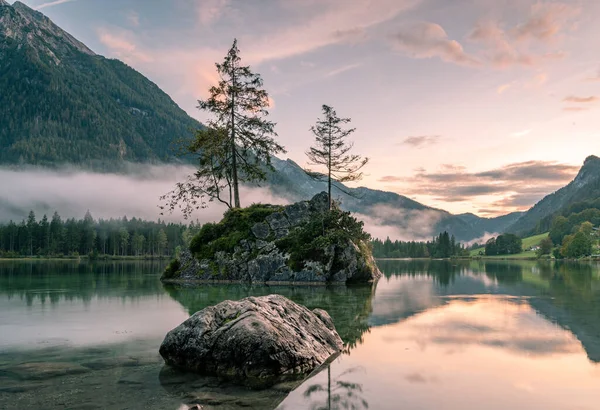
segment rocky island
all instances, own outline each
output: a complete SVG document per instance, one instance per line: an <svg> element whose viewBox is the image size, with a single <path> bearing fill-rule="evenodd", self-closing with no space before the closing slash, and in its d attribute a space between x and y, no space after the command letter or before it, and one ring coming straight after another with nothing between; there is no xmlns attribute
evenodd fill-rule
<svg viewBox="0 0 600 410"><path fill-rule="evenodd" d="M256 204L244 209L232 209L226 212L221 222L205 224L191 242L189 249L185 249L168 266L161 279L165 281L222 281L260 283L369 283L377 280L381 275L372 255L368 235L363 229L363 224L347 213L335 206L330 210L328 206L328 195L324 192L318 194L309 201L304 201L285 206Z"/></svg>

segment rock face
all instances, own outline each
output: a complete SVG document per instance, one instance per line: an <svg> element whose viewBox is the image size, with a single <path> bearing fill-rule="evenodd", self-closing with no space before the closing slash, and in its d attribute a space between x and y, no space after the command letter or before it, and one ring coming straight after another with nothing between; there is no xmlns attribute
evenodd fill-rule
<svg viewBox="0 0 600 410"><path fill-rule="evenodd" d="M237 301L225 301L197 312L179 326L168 333L160 348L160 354L168 365L181 369L209 375L214 375L252 387L265 387L281 381L297 379L306 375L342 349L343 343L326 311L318 309L311 311L278 294L261 297L251 297Z"/></svg>
<svg viewBox="0 0 600 410"><path fill-rule="evenodd" d="M325 192L315 196L312 200L300 202L276 209L262 221L254 223L249 231L249 237L239 241L231 252L216 251L212 257L199 260L187 249L181 252L177 271L163 276L163 280L235 281L257 283L308 283L366 283L375 281L381 276L371 252L369 245L363 240L337 239L311 253L317 256L307 256L299 263L294 264L290 262L290 250L280 245L290 236L311 222L317 221L320 228L320 221L328 210L328 197Z"/></svg>

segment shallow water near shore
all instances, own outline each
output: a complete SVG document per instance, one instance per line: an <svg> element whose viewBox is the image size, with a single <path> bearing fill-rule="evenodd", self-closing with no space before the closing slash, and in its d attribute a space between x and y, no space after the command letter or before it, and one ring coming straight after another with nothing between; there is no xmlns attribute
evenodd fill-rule
<svg viewBox="0 0 600 410"><path fill-rule="evenodd" d="M0 261L0 409L180 409L198 403L205 409L348 409L597 409L600 399L600 269L597 264L476 261L378 261L384 276L376 286L326 286L164 285L158 280L164 263L139 261L90 263L84 262ZM260 392L228 385L216 379L177 372L164 366L157 349L166 333L196 311L224 300L278 293L311 308L321 307L330 313L346 346L344 353L302 383L278 385Z"/></svg>

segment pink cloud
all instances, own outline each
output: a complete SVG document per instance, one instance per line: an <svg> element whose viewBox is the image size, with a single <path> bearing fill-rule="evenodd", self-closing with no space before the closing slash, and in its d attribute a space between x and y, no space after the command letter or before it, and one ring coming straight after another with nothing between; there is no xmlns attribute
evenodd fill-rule
<svg viewBox="0 0 600 410"><path fill-rule="evenodd" d="M133 37L124 32L118 33L110 32L106 29L100 29L98 33L100 42L109 49L112 54L128 63L148 63L154 61L154 59L150 53L141 50L131 37Z"/></svg>
<svg viewBox="0 0 600 410"><path fill-rule="evenodd" d="M568 112L578 112L585 111L589 110L589 107L566 107L562 109Z"/></svg>
<svg viewBox="0 0 600 410"><path fill-rule="evenodd" d="M197 9L199 22L204 26L207 26L213 23L223 16L228 8L231 0L203 0L198 2L198 7Z"/></svg>
<svg viewBox="0 0 600 410"><path fill-rule="evenodd" d="M438 24L426 22L423 22L404 27L391 38L396 49L414 58L429 58L438 57L444 61L472 67L476 67L481 65L480 60L473 56L466 53L461 44L454 40L450 40L444 29Z"/></svg>
<svg viewBox="0 0 600 410"><path fill-rule="evenodd" d="M583 97L575 96L568 96L563 99L564 102L579 103L593 103L598 101L600 99L596 96Z"/></svg>
<svg viewBox="0 0 600 410"><path fill-rule="evenodd" d="M493 21L479 22L467 38L472 42L483 45L485 48L482 52L483 59L496 68L503 69L518 66L532 67L550 60L556 60L564 58L565 54L560 51L541 53L535 53L530 51L511 36L509 32L500 27L498 23Z"/></svg>
<svg viewBox="0 0 600 410"><path fill-rule="evenodd" d="M247 45L246 60L252 64L258 64L268 61L282 59L308 53L327 46L356 40L365 36L369 28L390 20L399 14L418 4L422 0L379 0L375 2L371 0L329 0L315 3L319 7L318 12L309 19L300 23L272 32L259 38L240 38ZM292 10L307 7L302 2L292 1L285 5Z"/></svg>
<svg viewBox="0 0 600 410"><path fill-rule="evenodd" d="M527 40L531 39L544 42L550 42L567 27L580 12L580 8L567 4L556 2L551 3L545 2L538 2L532 6L530 18L525 22L517 26L511 30L511 34L519 41Z"/></svg>

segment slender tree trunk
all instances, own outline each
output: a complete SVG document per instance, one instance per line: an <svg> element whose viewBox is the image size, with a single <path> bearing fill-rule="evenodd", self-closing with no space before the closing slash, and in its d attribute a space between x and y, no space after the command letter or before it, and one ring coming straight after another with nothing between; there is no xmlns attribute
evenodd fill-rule
<svg viewBox="0 0 600 410"><path fill-rule="evenodd" d="M231 105L231 139L232 161L233 191L234 189L234 208L240 208L239 188L238 184L237 163L236 153L235 138L235 95L236 91L235 72L235 65L232 69L234 72L232 76L233 90L231 98L232 98Z"/></svg>
<svg viewBox="0 0 600 410"><path fill-rule="evenodd" d="M332 174L331 170L332 158L332 149L331 132L331 128L330 128L329 132L328 147L328 197L329 201L328 205L328 209L331 210L332 206L332 179L331 181ZM330 126L331 127L331 123Z"/></svg>

